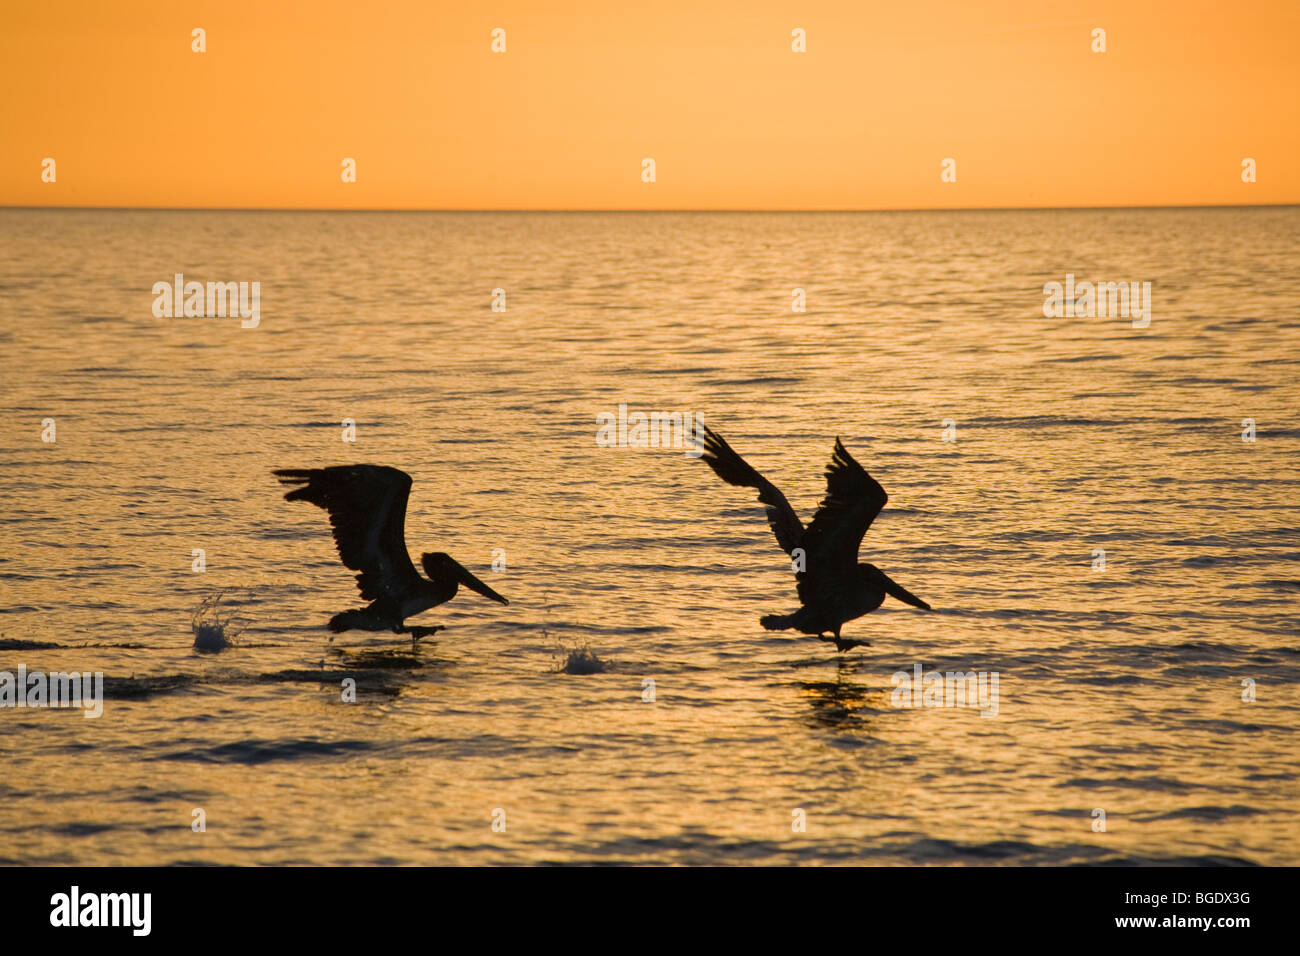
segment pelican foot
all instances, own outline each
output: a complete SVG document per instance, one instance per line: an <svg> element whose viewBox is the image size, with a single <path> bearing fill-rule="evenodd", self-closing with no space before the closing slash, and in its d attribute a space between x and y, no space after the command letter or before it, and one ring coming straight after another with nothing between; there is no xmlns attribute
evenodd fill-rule
<svg viewBox="0 0 1300 956"><path fill-rule="evenodd" d="M844 638L839 637L838 635L830 636L818 635L819 639L828 642L834 643L840 653L844 653L855 647L866 646L871 646L869 641Z"/></svg>
<svg viewBox="0 0 1300 956"><path fill-rule="evenodd" d="M446 626L438 625L429 627L414 626L409 629L413 643L418 642L422 637L431 636Z"/></svg>

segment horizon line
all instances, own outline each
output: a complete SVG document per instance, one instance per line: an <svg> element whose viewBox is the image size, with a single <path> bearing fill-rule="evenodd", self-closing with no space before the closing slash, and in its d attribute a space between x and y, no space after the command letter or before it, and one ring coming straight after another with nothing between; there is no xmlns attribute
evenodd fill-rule
<svg viewBox="0 0 1300 956"><path fill-rule="evenodd" d="M729 207L638 208L634 207L583 208L451 207L337 207L219 206L83 205L20 205L0 204L0 210L95 211L243 212L301 212L476 213L732 213L814 214L905 212L973 212L1111 210L1282 208L1300 206L1300 201L1268 203L1211 203L1124 205L984 206L799 208L787 209Z"/></svg>

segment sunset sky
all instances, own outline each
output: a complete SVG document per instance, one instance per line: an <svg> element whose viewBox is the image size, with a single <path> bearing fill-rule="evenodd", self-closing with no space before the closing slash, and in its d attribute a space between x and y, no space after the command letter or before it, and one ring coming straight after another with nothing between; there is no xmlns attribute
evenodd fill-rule
<svg viewBox="0 0 1300 956"><path fill-rule="evenodd" d="M476 3L223 0L203 4L166 0L8 2L0 16L0 205L477 209L839 209L1287 203L1300 202L1300 2L1271 0L1242 4L1196 0L1108 0L1101 2L917 0L899 3L659 0L638 4L590 0ZM807 53L791 52L793 29L806 30ZM941 162L955 159L957 182L940 182ZM343 158L356 159L357 182L342 182ZM1241 181L1246 156L1257 161L1257 183ZM491 51L493 28L506 30L506 53ZM192 52L192 29L206 30L206 53ZM1106 30L1106 53L1092 52L1094 27ZM656 182L642 182L642 159L655 159ZM42 162L55 159L55 182L42 182Z"/></svg>

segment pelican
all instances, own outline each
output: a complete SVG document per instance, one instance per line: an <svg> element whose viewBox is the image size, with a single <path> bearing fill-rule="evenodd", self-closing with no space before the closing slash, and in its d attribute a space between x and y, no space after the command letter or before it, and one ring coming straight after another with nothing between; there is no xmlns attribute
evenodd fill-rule
<svg viewBox="0 0 1300 956"><path fill-rule="evenodd" d="M788 615L768 614L759 621L768 630L792 629L835 643L840 653L869 642L840 638L841 626L880 607L886 594L915 607L931 611L929 604L907 591L874 565L856 562L862 537L888 500L884 489L855 461L837 437L833 455L826 471L827 494L806 530L783 494L736 453L720 436L706 426L701 458L728 484L757 489L759 501L765 505L768 521L781 548L795 559L801 608Z"/></svg>
<svg viewBox="0 0 1300 956"><path fill-rule="evenodd" d="M442 627L405 627L404 619L451 600L461 584L503 605L509 602L445 553L423 553L420 561L428 580L419 575L407 552L404 536L405 515L412 479L400 469L364 464L310 469L284 469L273 472L283 484L299 486L284 495L287 501L305 500L328 511L337 548L344 566L361 573L355 575L362 598L371 602L367 607L340 612L332 617L327 625L333 633L354 629L411 634L414 642Z"/></svg>

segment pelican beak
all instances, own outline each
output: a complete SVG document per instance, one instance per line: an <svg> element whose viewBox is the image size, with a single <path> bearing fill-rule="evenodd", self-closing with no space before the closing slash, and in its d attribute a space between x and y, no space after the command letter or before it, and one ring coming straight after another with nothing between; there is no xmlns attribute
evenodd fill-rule
<svg viewBox="0 0 1300 956"><path fill-rule="evenodd" d="M884 589L888 595L907 604L927 611L931 610L931 606L899 585L881 571L880 574Z"/></svg>
<svg viewBox="0 0 1300 956"><path fill-rule="evenodd" d="M508 605L508 600L503 597L463 567L459 567L459 576L461 583L481 595L504 605Z"/></svg>

